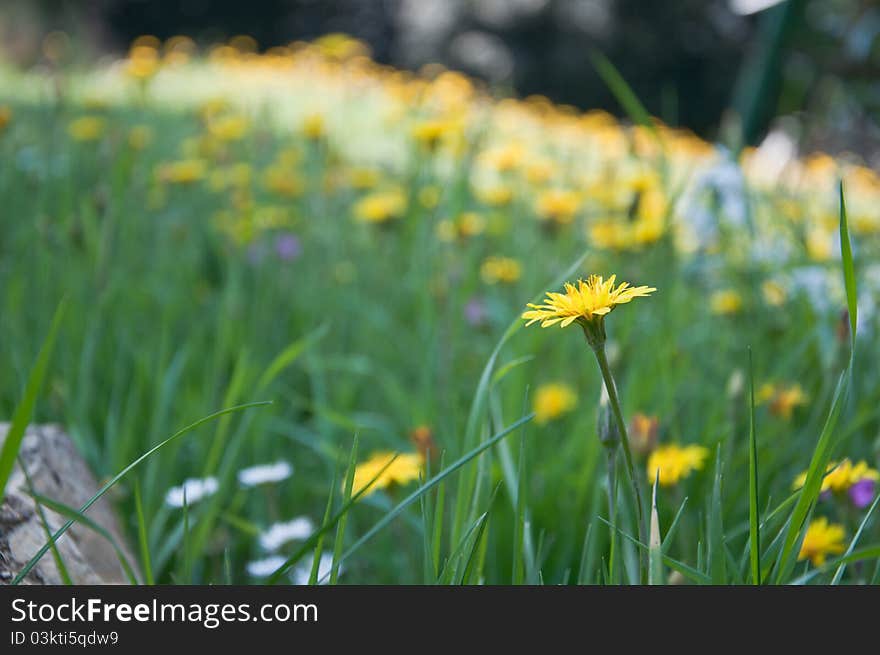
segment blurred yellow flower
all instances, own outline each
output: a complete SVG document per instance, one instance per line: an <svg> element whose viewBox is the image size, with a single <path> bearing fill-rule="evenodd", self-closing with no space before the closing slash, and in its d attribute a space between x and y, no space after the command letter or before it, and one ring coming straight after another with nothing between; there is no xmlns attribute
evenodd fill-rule
<svg viewBox="0 0 880 655"><path fill-rule="evenodd" d="M562 225L571 223L581 205L581 195L574 191L562 189L552 189L540 193L536 201L535 210L540 220Z"/></svg>
<svg viewBox="0 0 880 655"><path fill-rule="evenodd" d="M159 68L160 63L158 51L153 45L133 45L129 53L129 57L125 64L125 69L126 73L137 80L146 81L155 75Z"/></svg>
<svg viewBox="0 0 880 655"><path fill-rule="evenodd" d="M484 204L494 207L500 207L509 205L513 198L513 189L506 185L494 185L476 190L475 195Z"/></svg>
<svg viewBox="0 0 880 655"><path fill-rule="evenodd" d="M809 559L816 567L824 564L828 555L842 554L845 550L845 531L843 526L839 524L829 524L827 518L821 517L811 522L805 534L798 557L799 561Z"/></svg>
<svg viewBox="0 0 880 655"><path fill-rule="evenodd" d="M648 296L657 289L645 286L633 287L624 281L615 288L616 275L612 275L605 281L602 276L592 275L586 280L578 280L577 285L570 283L564 285L565 293L547 292L543 305L528 304L532 309L523 313L522 318L528 320L527 325L540 321L542 328L559 323L561 327L565 327L576 321L580 322L591 321L596 317L602 317L608 314L618 305L628 303L635 298Z"/></svg>
<svg viewBox="0 0 880 655"><path fill-rule="evenodd" d="M399 189L392 189L372 193L363 197L354 205L353 212L356 219L362 222L377 224L386 223L392 220L401 218L406 210L407 204L406 197L403 191Z"/></svg>
<svg viewBox="0 0 880 655"><path fill-rule="evenodd" d="M847 458L839 462L830 462L826 468L826 474L823 478L820 490L840 493L848 490L854 485L865 480L880 481L880 472L871 468L864 459L853 465L851 459ZM795 478L793 485L794 490L802 488L806 481L807 473L805 470Z"/></svg>
<svg viewBox="0 0 880 655"><path fill-rule="evenodd" d="M574 409L577 403L577 396L573 388L563 383L549 383L537 388L533 402L536 423L543 424L558 418Z"/></svg>
<svg viewBox="0 0 880 655"><path fill-rule="evenodd" d="M595 221L588 226L588 237L595 246L599 248L613 250L624 250L632 244L628 227L620 221L616 221L612 219Z"/></svg>
<svg viewBox="0 0 880 655"><path fill-rule="evenodd" d="M659 471L659 485L664 486L672 486L688 476L694 471L701 470L709 453L708 449L698 445L680 446L676 444L660 446L650 454L647 464L647 475L650 483L653 483Z"/></svg>
<svg viewBox="0 0 880 655"><path fill-rule="evenodd" d="M291 197L297 197L301 195L305 188L305 183L296 170L277 165L271 165L263 172L263 184L266 189L271 192L282 196Z"/></svg>
<svg viewBox="0 0 880 655"><path fill-rule="evenodd" d="M737 291L730 289L713 292L709 300L710 308L713 314L720 315L729 315L738 313L742 309L743 301L741 296Z"/></svg>
<svg viewBox="0 0 880 655"><path fill-rule="evenodd" d="M368 495L378 490L394 485L403 485L418 479L423 467L423 458L417 453L406 453L396 454L392 452L380 452L374 454L367 460L358 464L355 469L352 488L352 495L367 487L364 495Z"/></svg>
<svg viewBox="0 0 880 655"><path fill-rule="evenodd" d="M430 151L435 150L447 136L453 128L452 124L447 121L434 119L423 121L417 124L412 128L411 133L415 141Z"/></svg>
<svg viewBox="0 0 880 655"><path fill-rule="evenodd" d="M756 403L761 404L768 403L771 414L787 419L791 418L795 407L803 405L807 402L808 397L798 383L788 386L777 385L772 383L765 383L758 390L756 394Z"/></svg>
<svg viewBox="0 0 880 655"><path fill-rule="evenodd" d="M348 170L348 181L352 188L360 190L370 189L376 187L382 179L382 174L380 170L374 168L360 167L355 167Z"/></svg>
<svg viewBox="0 0 880 655"><path fill-rule="evenodd" d="M486 222L484 218L476 212L464 212L454 219L447 219L439 222L436 229L437 237L442 241L450 242L457 240L464 240L479 235L485 230Z"/></svg>
<svg viewBox="0 0 880 655"><path fill-rule="evenodd" d="M485 259L481 266L480 273L484 283L491 284L501 283L510 284L518 281L521 275L521 265L517 260L506 257L491 256Z"/></svg>
<svg viewBox="0 0 880 655"><path fill-rule="evenodd" d="M207 175L207 166L205 161L200 159L187 159L163 164L158 167L157 172L158 179L162 181L174 184L191 184L201 180Z"/></svg>
<svg viewBox="0 0 880 655"><path fill-rule="evenodd" d="M71 121L68 125L68 133L73 140L82 142L95 141L101 137L105 128L105 122L103 118L96 116L84 116Z"/></svg>
<svg viewBox="0 0 880 655"><path fill-rule="evenodd" d="M236 141L242 139L246 134L250 123L246 117L238 115L229 115L213 119L208 122L208 130L211 136L221 141Z"/></svg>
<svg viewBox="0 0 880 655"><path fill-rule="evenodd" d="M324 117L320 114L311 114L305 117L302 124L302 131L305 137L311 140L317 140L325 136L326 132L326 127Z"/></svg>
<svg viewBox="0 0 880 655"><path fill-rule="evenodd" d="M784 287L779 282L772 280L765 280L762 284L762 293L765 301L768 305L776 307L780 306L785 303L787 295Z"/></svg>
<svg viewBox="0 0 880 655"><path fill-rule="evenodd" d="M518 167L524 160L526 156L526 150L522 144L514 142L503 146L494 147L483 152L480 158L484 163L498 172L502 173L511 171Z"/></svg>
<svg viewBox="0 0 880 655"><path fill-rule="evenodd" d="M368 56L370 52L369 47L366 43L346 34L340 33L329 33L320 37L313 42L314 47L324 56L329 59L340 60L350 59L356 56Z"/></svg>
<svg viewBox="0 0 880 655"><path fill-rule="evenodd" d="M834 253L834 245L833 234L818 226L808 230L806 237L806 247L809 257L815 261L822 262L830 261Z"/></svg>

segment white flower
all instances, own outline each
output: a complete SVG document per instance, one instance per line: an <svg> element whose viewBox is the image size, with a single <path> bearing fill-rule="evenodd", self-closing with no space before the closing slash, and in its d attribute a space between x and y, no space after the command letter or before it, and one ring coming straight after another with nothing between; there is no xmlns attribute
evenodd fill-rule
<svg viewBox="0 0 880 655"><path fill-rule="evenodd" d="M289 541L296 540L303 540L310 536L314 530L313 522L308 517L299 517L290 521L275 523L260 535L259 539L261 547L266 550L272 551L277 549Z"/></svg>
<svg viewBox="0 0 880 655"><path fill-rule="evenodd" d="M166 504L172 507L184 507L184 499L187 505L191 505L215 493L218 489L218 482L216 478L212 477L202 479L194 478L188 479L180 486L171 488L167 493L165 498Z"/></svg>
<svg viewBox="0 0 880 655"><path fill-rule="evenodd" d="M241 485L247 487L253 487L261 484L278 482L290 477L293 471L292 466L287 462L282 460L273 463L245 468L238 472L238 480Z"/></svg>
<svg viewBox="0 0 880 655"><path fill-rule="evenodd" d="M285 563L286 559L277 555L249 562L246 566L248 574L253 577L267 577L272 574Z"/></svg>
<svg viewBox="0 0 880 655"><path fill-rule="evenodd" d="M304 562L294 568L291 574L291 580L294 585L308 585L312 567L312 562ZM333 558L331 554L327 553L322 553L319 560L317 578L318 584L327 584L332 566ZM338 572L342 572L341 565Z"/></svg>

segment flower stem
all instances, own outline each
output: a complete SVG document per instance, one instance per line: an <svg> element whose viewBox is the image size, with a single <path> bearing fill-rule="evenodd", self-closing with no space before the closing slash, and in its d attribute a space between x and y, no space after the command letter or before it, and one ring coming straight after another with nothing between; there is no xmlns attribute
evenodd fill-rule
<svg viewBox="0 0 880 655"><path fill-rule="evenodd" d="M607 471L609 516L612 526L609 537L609 578L612 585L616 583L616 573L615 569L616 561L616 496L617 492L616 485L616 472L617 448L606 448L607 460Z"/></svg>
<svg viewBox="0 0 880 655"><path fill-rule="evenodd" d="M627 430L621 409L616 387L605 353L604 343L600 343L593 347L608 395L610 404L618 430L623 451L627 473L632 487L636 503L639 536L641 543L647 545L647 532L644 515L644 510L639 481L636 475L629 443ZM642 577L644 577L646 554L642 553L639 558Z"/></svg>

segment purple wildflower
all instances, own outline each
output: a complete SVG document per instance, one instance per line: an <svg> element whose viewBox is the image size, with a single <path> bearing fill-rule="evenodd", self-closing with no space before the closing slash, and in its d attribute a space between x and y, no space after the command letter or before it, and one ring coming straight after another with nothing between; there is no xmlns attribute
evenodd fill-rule
<svg viewBox="0 0 880 655"><path fill-rule="evenodd" d="M858 508L863 508L868 506L873 500L875 492L875 481L869 478L863 478L851 486L848 491L852 503Z"/></svg>
<svg viewBox="0 0 880 655"><path fill-rule="evenodd" d="M474 327L479 327L485 324L488 318L488 313L485 304L480 298L474 297L467 302L464 309L465 318L470 325Z"/></svg>
<svg viewBox="0 0 880 655"><path fill-rule="evenodd" d="M302 246L298 237L290 233L282 233L276 238L275 245L275 249L278 256L282 261L288 261L298 258L302 251Z"/></svg>

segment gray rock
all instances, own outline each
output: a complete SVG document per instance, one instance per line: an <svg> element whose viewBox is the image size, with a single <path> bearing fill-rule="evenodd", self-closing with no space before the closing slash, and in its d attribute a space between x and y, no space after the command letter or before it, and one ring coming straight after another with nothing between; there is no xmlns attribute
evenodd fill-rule
<svg viewBox="0 0 880 655"><path fill-rule="evenodd" d="M56 425L33 425L28 427L19 455L20 461L27 469L36 493L78 509L97 492L97 483L69 437ZM18 463L7 484L6 495L0 507L0 584L8 584L47 540L43 524L35 502L29 494L25 476ZM73 582L77 584L125 584L129 581L110 542L93 530L77 522L56 542L59 554ZM109 503L103 497L88 510L87 517L111 533L130 563L134 564ZM28 584L64 584L50 549L22 581ZM50 530L54 532L67 521L66 517L43 506L43 512ZM5 440L10 424L0 423L0 445Z"/></svg>

